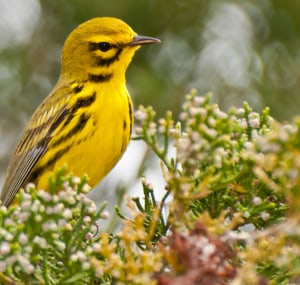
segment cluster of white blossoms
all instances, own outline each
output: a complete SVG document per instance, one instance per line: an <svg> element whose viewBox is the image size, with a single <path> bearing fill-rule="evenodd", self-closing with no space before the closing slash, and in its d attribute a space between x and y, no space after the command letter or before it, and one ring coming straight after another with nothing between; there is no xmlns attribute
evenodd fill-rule
<svg viewBox="0 0 300 285"><path fill-rule="evenodd" d="M97 235L98 228L95 224L97 220L106 216L101 208L98 212L96 206L93 201L86 197L85 193L89 187L85 182L76 177L70 178L61 185L59 193L52 194L43 190L37 190L34 184L27 184L26 191L22 190L18 196L16 205L12 205L8 209L4 207L0 207L0 219L1 223L0 236L0 272L8 275L17 280L23 280L29 276L35 276L36 279L41 278L42 270L48 270L49 279L51 275L51 270L43 268L54 258L56 263L66 270L69 267L80 268L83 270L91 270L91 265L88 257L94 254L91 241ZM69 260L66 265L65 258Z"/></svg>

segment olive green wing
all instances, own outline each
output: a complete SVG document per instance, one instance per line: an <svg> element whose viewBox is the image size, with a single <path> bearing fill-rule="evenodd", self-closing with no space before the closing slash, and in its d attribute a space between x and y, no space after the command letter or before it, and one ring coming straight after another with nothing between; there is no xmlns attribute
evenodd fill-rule
<svg viewBox="0 0 300 285"><path fill-rule="evenodd" d="M8 207L21 187L24 187L26 183L30 182L28 179L34 167L46 151L53 132L62 122L69 113L67 106L67 100L58 100L57 96L54 96L55 92L52 92L38 108L32 117L26 130L21 139L9 164L6 176L0 198L4 206Z"/></svg>
<svg viewBox="0 0 300 285"><path fill-rule="evenodd" d="M9 206L12 201L19 190L24 184L32 170L32 169L36 164L38 160L43 154L47 148L47 140L43 140L45 144L36 145L25 153L21 154L15 154L10 162L7 172L7 175L3 187L1 194L1 200L4 206Z"/></svg>

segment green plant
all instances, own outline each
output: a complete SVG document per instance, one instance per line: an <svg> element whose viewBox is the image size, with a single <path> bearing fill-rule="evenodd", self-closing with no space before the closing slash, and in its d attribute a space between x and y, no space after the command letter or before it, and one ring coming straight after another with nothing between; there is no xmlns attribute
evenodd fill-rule
<svg viewBox="0 0 300 285"><path fill-rule="evenodd" d="M285 284L298 281L300 273L299 257L300 247L299 207L300 201L300 134L298 117L291 124L280 124L270 117L268 107L260 113L254 112L246 102L242 108L233 108L226 113L213 103L211 94L201 97L194 90L186 96L179 119L177 123L169 110L162 119L155 120L155 112L152 107L140 107L136 113L137 126L135 139L144 141L161 163L161 172L165 181L165 189L155 189L146 177L142 177L143 197L124 197L126 212L118 206L116 210L121 222L120 228L111 234L101 228L101 219L108 218L104 203L97 211L93 202L85 196L88 186L86 178L80 179L72 176L63 170L50 180L50 192L38 191L30 184L18 196L19 206L14 205L8 209L0 208L0 279L3 284L157 284L161 285L190 284ZM164 191L162 199L158 201L156 195L157 190Z"/></svg>

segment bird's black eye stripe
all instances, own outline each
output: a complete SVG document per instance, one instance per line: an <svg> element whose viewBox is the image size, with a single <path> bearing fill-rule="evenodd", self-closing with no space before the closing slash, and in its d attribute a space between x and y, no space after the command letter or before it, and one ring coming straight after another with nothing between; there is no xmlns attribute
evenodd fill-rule
<svg viewBox="0 0 300 285"><path fill-rule="evenodd" d="M89 50L92 51L99 50L105 52L109 50L114 47L116 46L114 45L113 45L107 42L90 42L89 45Z"/></svg>

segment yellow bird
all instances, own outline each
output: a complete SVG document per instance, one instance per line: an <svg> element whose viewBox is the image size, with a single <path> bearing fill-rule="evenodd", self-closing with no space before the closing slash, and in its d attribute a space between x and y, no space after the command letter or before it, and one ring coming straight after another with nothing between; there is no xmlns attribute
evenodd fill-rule
<svg viewBox="0 0 300 285"><path fill-rule="evenodd" d="M62 50L61 71L58 81L51 92L34 112L9 164L1 195L1 199L4 206L10 206L17 192L29 182L35 183L38 189L48 189L49 174L67 165L70 172L80 177L87 173L89 179L89 184L94 188L101 180L114 166L121 157L129 142L133 124L133 109L131 100L125 84L125 76L126 70L134 55L141 45L161 42L155 38L137 35L126 23L117 18L105 17L100 17L89 20L78 26L68 37Z"/></svg>

